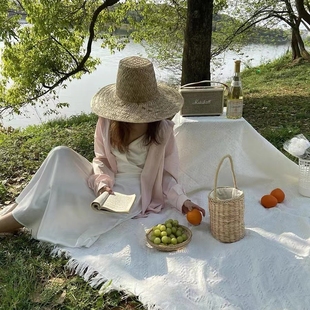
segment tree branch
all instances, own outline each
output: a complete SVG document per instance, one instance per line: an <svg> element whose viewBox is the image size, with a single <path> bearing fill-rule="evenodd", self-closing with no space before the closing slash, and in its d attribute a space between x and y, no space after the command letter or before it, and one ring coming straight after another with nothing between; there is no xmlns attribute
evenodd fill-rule
<svg viewBox="0 0 310 310"><path fill-rule="evenodd" d="M74 61L78 67L79 63L78 61L74 56L67 48L62 45L64 44L60 44L62 43L58 41L54 36L50 35L50 36L52 39L53 40L62 48L67 52Z"/></svg>
<svg viewBox="0 0 310 310"><path fill-rule="evenodd" d="M293 10L288 0L282 0L286 5L287 10L283 10L279 11L273 9L268 6L263 7L259 9L255 12L241 25L226 39L223 45L220 49L216 50L212 53L212 57L219 54L230 46L235 36L239 35L258 23L271 18L275 18L279 19L283 21L287 24L293 29L298 28L298 16L295 15ZM287 18L283 15L288 15L289 18Z"/></svg>
<svg viewBox="0 0 310 310"><path fill-rule="evenodd" d="M299 16L310 25L310 15L306 10L304 5L304 1L302 0L295 0L296 7L298 12Z"/></svg>
<svg viewBox="0 0 310 310"><path fill-rule="evenodd" d="M218 55L224 51L230 46L233 41L235 37L243 33L250 28L254 26L260 22L269 18L270 18L269 15L266 16L259 19L259 16L263 14L267 14L268 11L265 10L269 7L265 7L260 9L253 13L253 15L246 20L229 36L226 39L219 49L217 49L213 52L212 53L212 57Z"/></svg>
<svg viewBox="0 0 310 310"><path fill-rule="evenodd" d="M301 20L301 22L308 31L310 31L310 28L308 24L303 20Z"/></svg>
<svg viewBox="0 0 310 310"><path fill-rule="evenodd" d="M40 98L48 93L52 90L61 85L64 81L68 79L72 76L76 74L81 71L84 71L84 67L86 62L89 58L91 53L92 47L92 43L95 36L94 28L98 17L101 12L108 7L113 5L119 2L119 0L106 0L103 4L98 7L94 12L92 18L89 28L89 37L88 39L86 52L81 61L77 64L76 68L68 72L62 77L52 85L48 86L48 88L37 96L28 99L28 101L31 101L36 100Z"/></svg>

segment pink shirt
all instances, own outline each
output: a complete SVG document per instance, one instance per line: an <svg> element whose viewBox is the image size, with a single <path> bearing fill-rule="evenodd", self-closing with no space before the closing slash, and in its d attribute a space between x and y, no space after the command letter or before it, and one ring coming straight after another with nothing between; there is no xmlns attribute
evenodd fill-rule
<svg viewBox="0 0 310 310"><path fill-rule="evenodd" d="M166 203L176 208L181 212L184 201L188 199L182 186L178 182L178 171L179 163L178 152L173 130L174 122L167 120L162 120L160 126L162 141L159 145L153 143L150 145L145 164L141 176L141 190L142 214L146 214L150 212L154 212L159 213ZM110 121L99 116L94 137L94 145L95 157L93 160L93 174L89 177L88 182L89 187L93 189L95 193L98 193L99 189L106 185L113 188L117 166L115 156L111 153L109 133L109 127Z"/></svg>

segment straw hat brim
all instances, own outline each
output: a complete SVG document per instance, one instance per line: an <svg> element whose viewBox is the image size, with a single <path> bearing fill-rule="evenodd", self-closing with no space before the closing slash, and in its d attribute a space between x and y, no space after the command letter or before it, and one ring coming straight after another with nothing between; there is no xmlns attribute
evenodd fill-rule
<svg viewBox="0 0 310 310"><path fill-rule="evenodd" d="M116 84L110 84L100 89L93 97L91 101L91 110L96 114L107 119L124 122L139 123L145 123L157 121L171 117L180 111L183 105L184 100L180 93L176 90L169 86L164 84L157 84L158 94L156 97L149 101L141 103L123 101L116 94Z"/></svg>

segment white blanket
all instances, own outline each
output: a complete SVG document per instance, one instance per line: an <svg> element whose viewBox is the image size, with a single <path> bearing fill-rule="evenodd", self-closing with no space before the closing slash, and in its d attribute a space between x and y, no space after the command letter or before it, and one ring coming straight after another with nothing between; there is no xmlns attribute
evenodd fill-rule
<svg viewBox="0 0 310 310"><path fill-rule="evenodd" d="M288 159L255 131L245 120L228 120L223 117L184 118L177 116L174 120L176 124L175 130L180 156L181 169L180 178L190 198L205 208L207 214L201 225L195 227L188 224L185 217L173 210L168 208L160 214L153 214L146 218L130 220L117 227L103 236L90 248L57 248L54 252L65 251L71 257L67 265L74 269L93 285L98 285L106 281L111 281L107 289L122 290L135 295L150 309L188 310L225 309L295 309L309 309L310 301L310 262L309 258L310 244L310 198L301 196L298 192L298 166ZM243 239L235 243L225 244L214 239L210 233L207 195L214 186L215 173L220 160L225 154L230 154L233 159L238 188L244 191L245 199L245 218L246 234ZM181 224L188 226L192 230L193 236L187 247L176 252L160 252L147 246L145 236L146 229L169 218L178 219ZM271 209L264 209L259 202L261 197L277 187L282 188L287 196L284 202ZM232 186L232 177L228 159L222 165L219 175L219 186Z"/></svg>

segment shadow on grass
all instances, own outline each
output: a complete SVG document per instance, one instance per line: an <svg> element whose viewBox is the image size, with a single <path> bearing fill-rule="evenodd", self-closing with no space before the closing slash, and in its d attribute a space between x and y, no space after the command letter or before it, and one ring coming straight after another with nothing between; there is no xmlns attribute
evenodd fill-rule
<svg viewBox="0 0 310 310"><path fill-rule="evenodd" d="M31 238L29 234L24 232L6 238L0 239L0 310L31 310L72 309L76 310L93 309L103 309L107 310L114 309L132 310L135 309L145 309L141 303L133 296L129 296L123 292L113 291L106 292L105 294L101 293L100 288L93 288L80 277L75 275L64 267L67 261L66 257L51 257L50 252L52 248L48 244L43 244Z"/></svg>
<svg viewBox="0 0 310 310"><path fill-rule="evenodd" d="M302 133L310 139L310 97L285 95L283 96L276 96L272 97L268 96L258 97L248 97L245 99L244 112L244 118L263 136L276 147L282 151L283 149L283 143L287 140L300 133Z"/></svg>

